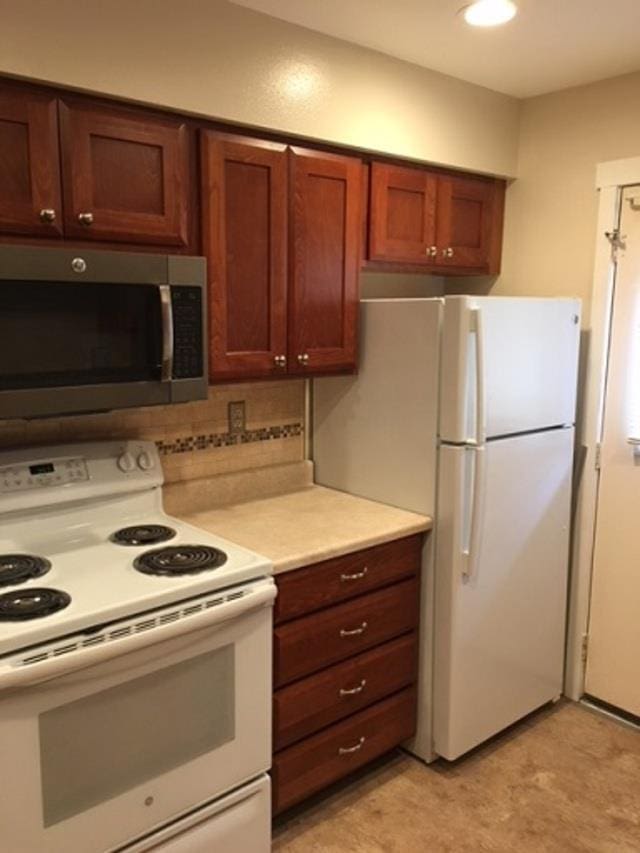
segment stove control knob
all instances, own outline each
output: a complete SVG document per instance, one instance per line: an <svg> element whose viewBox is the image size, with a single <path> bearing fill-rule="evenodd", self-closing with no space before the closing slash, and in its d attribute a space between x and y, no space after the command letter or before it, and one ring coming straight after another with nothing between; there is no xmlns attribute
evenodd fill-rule
<svg viewBox="0 0 640 853"><path fill-rule="evenodd" d="M127 451L120 455L117 461L118 468L125 473L129 473L135 469L135 462L134 458L131 453Z"/></svg>
<svg viewBox="0 0 640 853"><path fill-rule="evenodd" d="M137 462L140 469L144 471L148 471L154 468L154 461L151 455L146 451L141 451L137 458Z"/></svg>

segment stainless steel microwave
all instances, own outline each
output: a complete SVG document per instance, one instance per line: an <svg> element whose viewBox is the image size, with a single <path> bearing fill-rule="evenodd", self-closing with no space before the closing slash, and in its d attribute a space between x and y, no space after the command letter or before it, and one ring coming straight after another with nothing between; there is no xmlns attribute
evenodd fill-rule
<svg viewBox="0 0 640 853"><path fill-rule="evenodd" d="M1 246L0 251L0 418L27 418L165 404L205 398L207 394L206 325L206 271L204 258L61 248L38 248L27 246Z"/></svg>

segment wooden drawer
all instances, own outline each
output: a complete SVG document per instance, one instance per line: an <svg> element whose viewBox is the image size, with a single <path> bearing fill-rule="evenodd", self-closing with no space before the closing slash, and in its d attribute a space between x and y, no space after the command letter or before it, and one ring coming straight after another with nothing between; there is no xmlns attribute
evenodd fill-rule
<svg viewBox="0 0 640 853"><path fill-rule="evenodd" d="M281 689L274 694L274 752L279 750L411 684L415 678L417 662L417 633L413 632L329 668Z"/></svg>
<svg viewBox="0 0 640 853"><path fill-rule="evenodd" d="M346 775L410 737L415 732L416 704L416 692L412 687L380 702L275 755L272 771L274 812L280 812Z"/></svg>
<svg viewBox="0 0 640 853"><path fill-rule="evenodd" d="M275 624L286 621L354 597L394 582L420 571L423 534L417 534L412 536L386 543L282 574L276 578L278 590L274 616Z"/></svg>
<svg viewBox="0 0 640 853"><path fill-rule="evenodd" d="M279 687L409 631L416 627L418 619L418 578L414 577L389 587L360 597L352 601L329 608L319 613L276 627L274 631L274 685Z"/></svg>

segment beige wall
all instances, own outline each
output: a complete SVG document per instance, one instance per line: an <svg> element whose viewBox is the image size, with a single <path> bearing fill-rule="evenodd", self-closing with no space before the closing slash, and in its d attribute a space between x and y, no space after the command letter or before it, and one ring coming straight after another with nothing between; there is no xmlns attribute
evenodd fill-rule
<svg viewBox="0 0 640 853"><path fill-rule="evenodd" d="M592 281L598 196L595 186L596 166L599 162L640 155L640 72L634 74L523 101L518 166L519 179L509 188L502 274L490 291L495 294L580 296L584 301L583 316L587 321Z"/></svg>
<svg viewBox="0 0 640 853"><path fill-rule="evenodd" d="M501 175L515 175L519 104L517 100L218 0L20 0L0 0L0 72L117 96L356 147Z"/></svg>

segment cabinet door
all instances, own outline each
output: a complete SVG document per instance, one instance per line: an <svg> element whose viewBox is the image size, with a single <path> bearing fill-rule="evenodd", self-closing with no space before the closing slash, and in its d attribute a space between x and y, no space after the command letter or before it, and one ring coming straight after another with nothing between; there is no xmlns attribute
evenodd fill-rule
<svg viewBox="0 0 640 853"><path fill-rule="evenodd" d="M446 267L463 268L473 268L480 271L494 274L498 272L501 247L504 182L488 179L448 176L441 176L438 183L437 242L439 253L438 264Z"/></svg>
<svg viewBox="0 0 640 853"><path fill-rule="evenodd" d="M358 279L360 261L361 197L362 164L358 159L293 148L290 152L290 280L288 348L290 372L302 374L354 369L356 364Z"/></svg>
<svg viewBox="0 0 640 853"><path fill-rule="evenodd" d="M61 234L61 204L57 112L57 99L51 96L38 94L29 91L8 89L0 92L0 232L55 237Z"/></svg>
<svg viewBox="0 0 640 853"><path fill-rule="evenodd" d="M208 260L210 334L210 377L220 379L268 376L286 372L286 338L287 158L285 146L204 131L202 138L203 248Z"/></svg>
<svg viewBox="0 0 640 853"><path fill-rule="evenodd" d="M436 206L437 176L427 171L377 163L373 163L371 169L370 254L372 260L393 261L424 265L436 264Z"/></svg>
<svg viewBox="0 0 640 853"><path fill-rule="evenodd" d="M178 246L187 244L188 162L187 128L181 121L164 120L131 111L119 111L70 101L61 103L60 109L65 209L65 229L67 236L98 240Z"/></svg>

